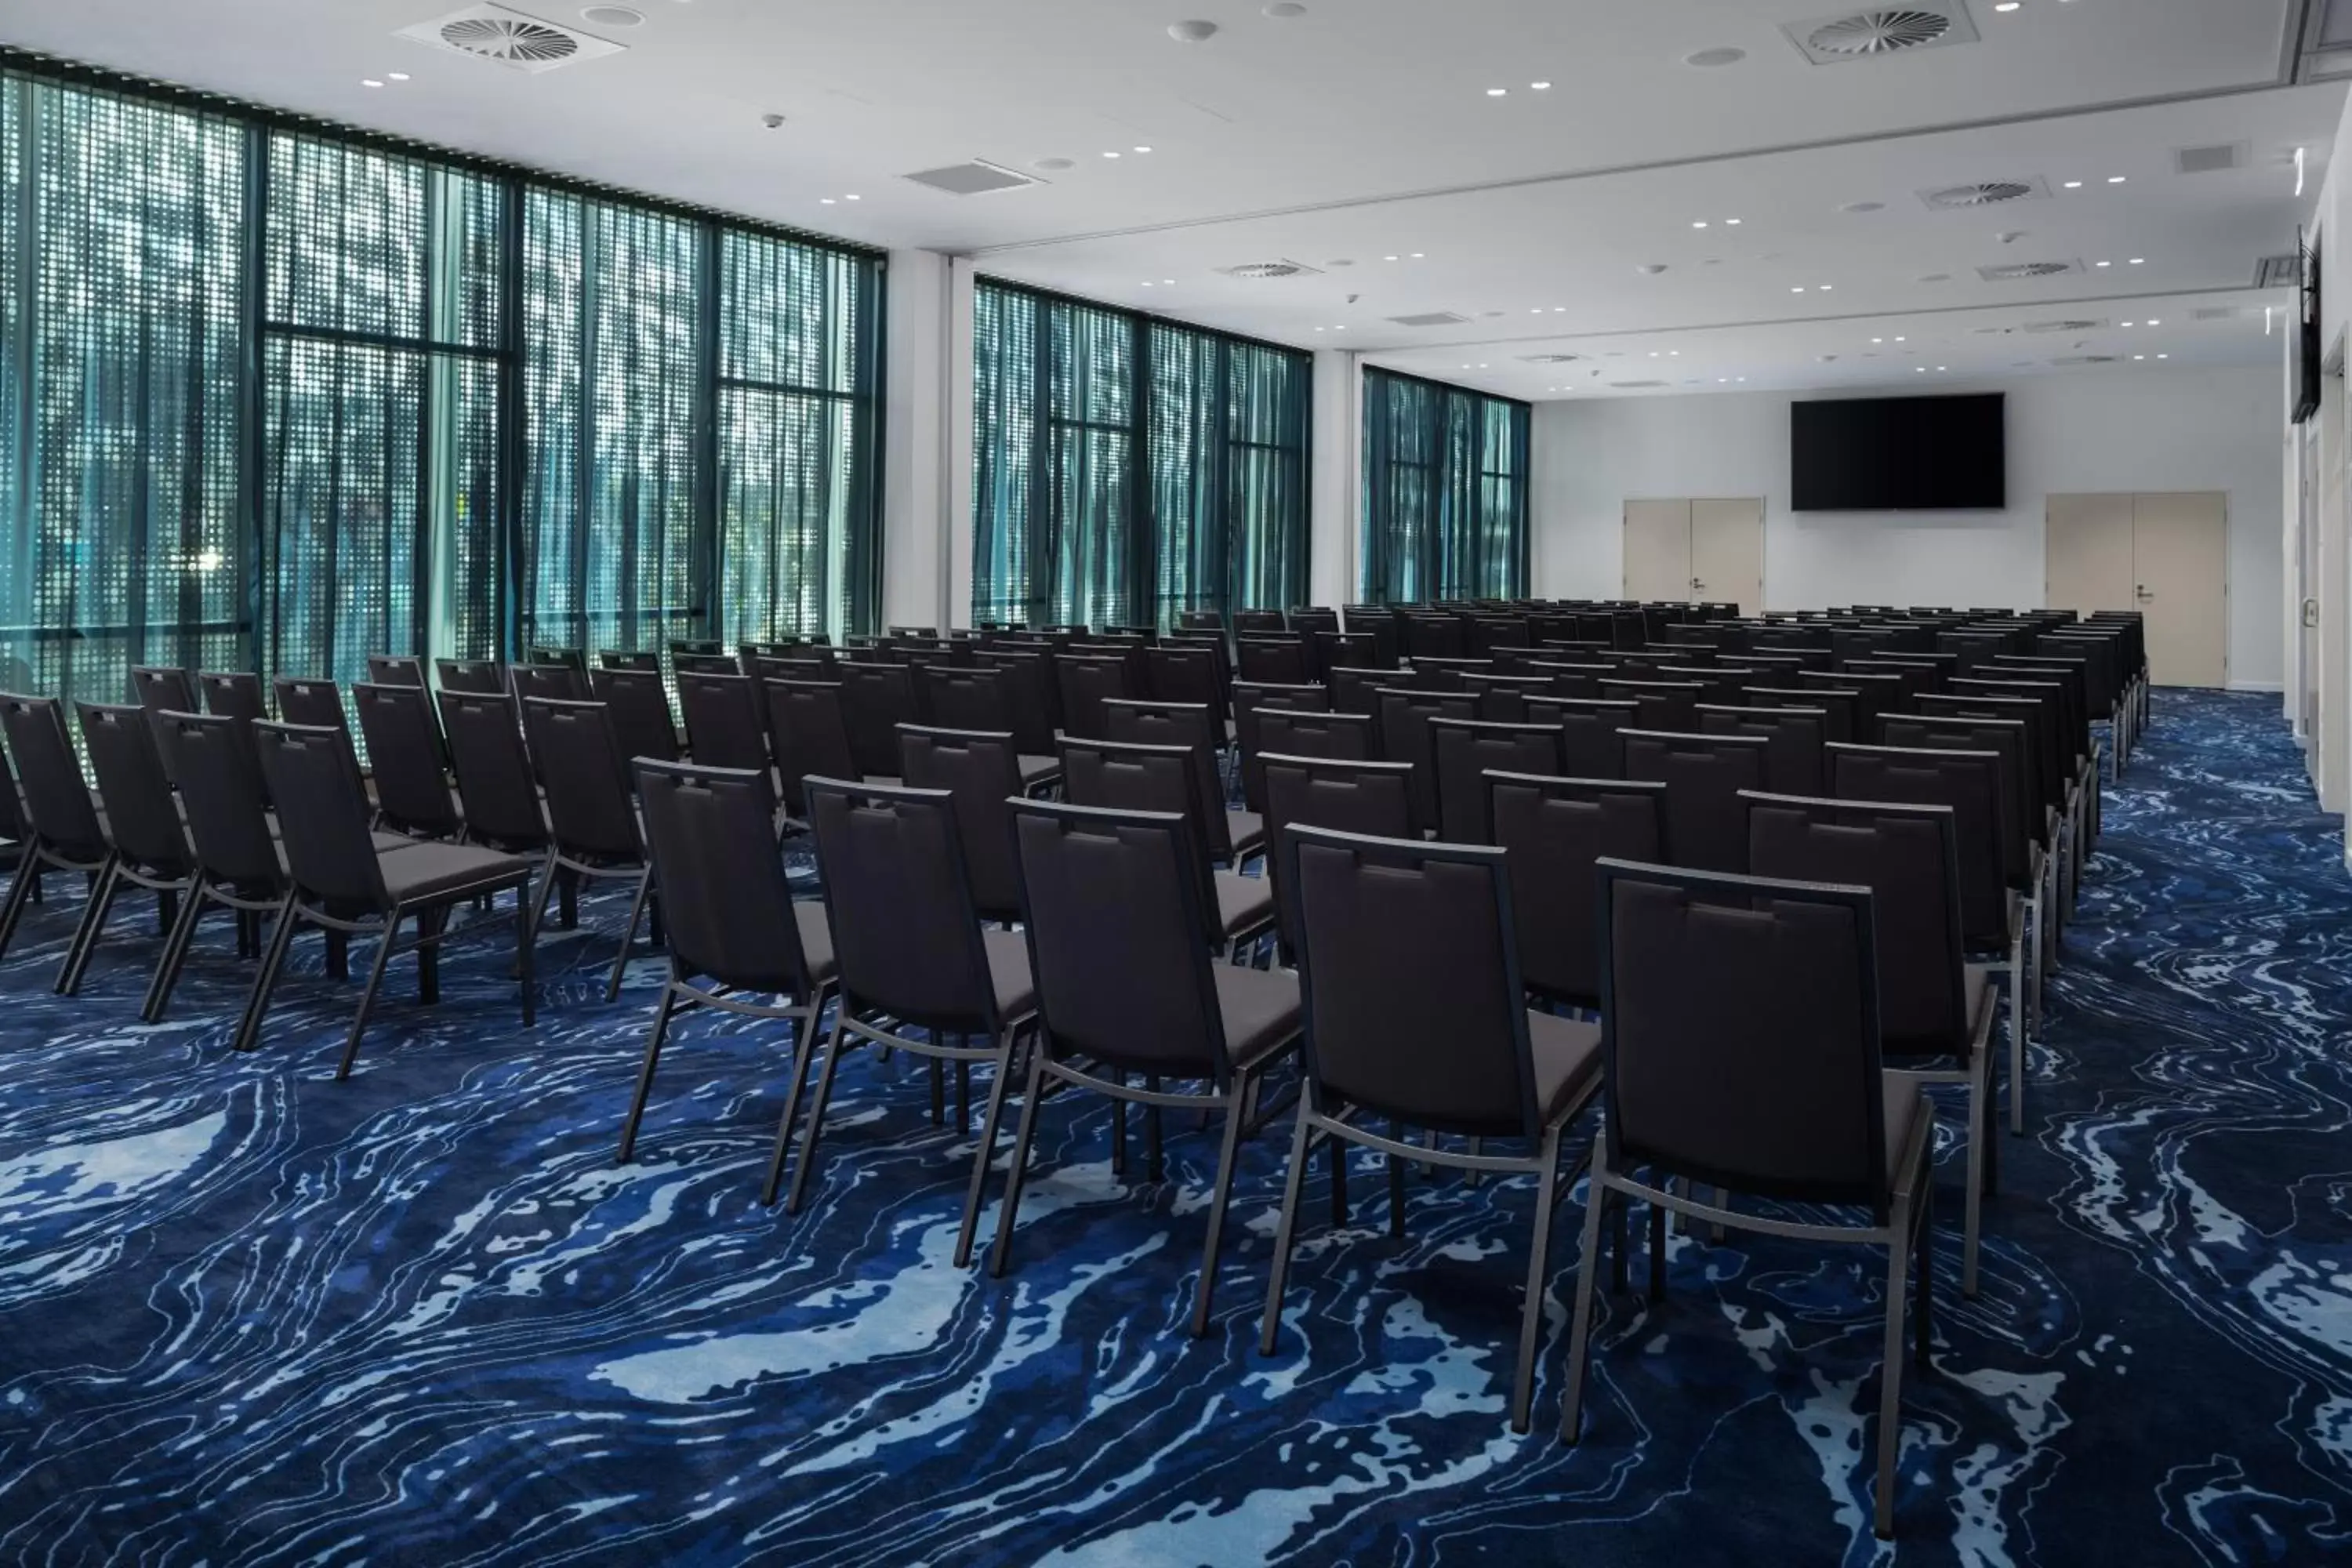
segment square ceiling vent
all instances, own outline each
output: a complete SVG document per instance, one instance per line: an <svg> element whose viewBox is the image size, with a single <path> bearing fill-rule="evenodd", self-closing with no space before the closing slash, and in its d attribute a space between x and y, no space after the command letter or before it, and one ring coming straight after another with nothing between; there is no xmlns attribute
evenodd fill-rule
<svg viewBox="0 0 2352 1568"><path fill-rule="evenodd" d="M539 74L584 61L625 52L625 46L498 5L484 3L396 30L395 36L436 48L530 74Z"/></svg>
<svg viewBox="0 0 2352 1568"><path fill-rule="evenodd" d="M1411 328L1427 328L1467 324L1470 318L1454 312L1436 311L1387 318L1391 323Z"/></svg>
<svg viewBox="0 0 2352 1568"><path fill-rule="evenodd" d="M1885 5L1782 25L1784 33L1805 58L1817 65L1873 61L1923 49L1980 41L1966 8L1957 0L1943 0L1939 4Z"/></svg>
<svg viewBox="0 0 2352 1568"><path fill-rule="evenodd" d="M983 160L971 160L965 163L908 174L900 177L913 183L959 197L1007 193L1047 183L1040 179Z"/></svg>

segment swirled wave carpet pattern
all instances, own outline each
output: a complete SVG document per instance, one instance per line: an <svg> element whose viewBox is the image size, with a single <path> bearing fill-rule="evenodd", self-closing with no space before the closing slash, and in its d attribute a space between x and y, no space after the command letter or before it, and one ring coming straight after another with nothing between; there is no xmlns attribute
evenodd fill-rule
<svg viewBox="0 0 2352 1568"><path fill-rule="evenodd" d="M1391 1240L1378 1168L1357 1173L1352 1226L1331 1230L1318 1163L1278 1355L1255 1348L1287 1128L1246 1150L1211 1338L1186 1337L1213 1145L1184 1119L1159 1186L1112 1178L1108 1110L1071 1096L1049 1103L1008 1279L950 1266L971 1133L933 1129L921 1069L861 1051L845 1068L810 1205L795 1218L755 1201L785 1078L779 1026L737 1018L690 1018L667 1053L637 1163L612 1158L652 1005L650 959L614 1005L600 992L622 905L592 901L578 931L547 934L540 1026L519 1027L502 920L455 942L439 1007L419 1008L402 964L350 1082L331 1078L357 985L329 981L306 935L257 1054L226 1047L247 976L220 927L200 947L169 1023L142 1027L135 1008L157 945L143 901L100 952L80 1000L47 991L79 900L59 879L0 971L0 1563L563 1563L992 1564L1872 1563L1895 1556L1870 1536L1868 1452L1881 1341L1880 1255L1763 1240L1677 1238L1665 1303L1609 1302L1581 1447L1554 1440L1580 1205L1561 1214L1531 1436L1505 1424L1531 1184L1414 1180L1407 1240ZM2005 1138L1979 1299L1958 1297L1957 1151L1944 1161L1937 1373L1907 1384L1899 1520L1905 1564L2315 1563L2352 1550L2352 886L2271 699L2165 692L2135 768L2107 794L2106 827L2036 1058L2029 1137Z"/></svg>

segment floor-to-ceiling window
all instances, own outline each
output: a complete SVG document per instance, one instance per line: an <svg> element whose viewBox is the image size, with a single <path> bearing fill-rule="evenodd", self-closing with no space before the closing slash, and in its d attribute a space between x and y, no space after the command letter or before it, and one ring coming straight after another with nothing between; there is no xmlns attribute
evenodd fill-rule
<svg viewBox="0 0 2352 1568"><path fill-rule="evenodd" d="M1305 597L1308 523L1307 477L1312 361L1306 353L986 280L974 290L973 619L980 623L1170 626L1183 610L1285 607Z"/></svg>
<svg viewBox="0 0 2352 1568"><path fill-rule="evenodd" d="M1522 597L1529 574L1527 504L1529 406L1523 403L1375 369L1363 373L1362 532L1359 555L1358 599L1370 604Z"/></svg>
<svg viewBox="0 0 2352 1568"><path fill-rule="evenodd" d="M357 679L370 652L513 658L531 646L641 649L685 635L742 637L867 629L878 608L878 421L882 261L876 253L327 129L0 52L0 687L121 701L129 666L142 661Z"/></svg>

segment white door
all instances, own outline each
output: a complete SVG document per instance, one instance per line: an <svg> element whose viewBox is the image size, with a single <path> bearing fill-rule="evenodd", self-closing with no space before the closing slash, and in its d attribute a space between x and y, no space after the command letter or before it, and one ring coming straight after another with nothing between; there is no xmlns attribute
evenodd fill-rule
<svg viewBox="0 0 2352 1568"><path fill-rule="evenodd" d="M1705 603L1737 603L1742 616L1754 616L1763 608L1764 504L1761 499L1696 499L1691 501L1691 597Z"/></svg>
<svg viewBox="0 0 2352 1568"><path fill-rule="evenodd" d="M1692 597L1692 503L1685 500L1639 500L1625 502L1623 549L1624 597L1639 602L1688 602Z"/></svg>
<svg viewBox="0 0 2352 1568"><path fill-rule="evenodd" d="M2225 687L2227 602L2226 497L2219 493L2140 495L2134 499L2134 555L2136 606L2143 613L2152 685L2215 688Z"/></svg>

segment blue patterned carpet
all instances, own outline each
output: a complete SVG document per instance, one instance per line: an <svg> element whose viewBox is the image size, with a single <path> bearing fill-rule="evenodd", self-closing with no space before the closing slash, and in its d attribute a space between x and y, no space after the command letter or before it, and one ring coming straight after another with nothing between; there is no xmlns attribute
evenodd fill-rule
<svg viewBox="0 0 2352 1568"><path fill-rule="evenodd" d="M932 1129L921 1075L860 1052L845 1070L820 1184L797 1219L755 1203L785 1073L773 1026L697 1019L673 1037L637 1165L612 1163L650 1008L648 960L617 1005L600 997L620 907L591 903L581 932L551 934L540 1026L519 1028L502 921L452 949L439 1008L419 1009L403 965L350 1083L330 1081L356 987L326 981L308 936L257 1054L225 1048L246 975L220 926L201 948L167 1026L134 1022L156 942L144 914L121 921L77 1003L47 994L78 900L36 908L0 984L0 1563L859 1564L1853 1564L1894 1560L1870 1535L1866 1451L1881 1328L1875 1254L1677 1241L1670 1300L1609 1309L1583 1446L1553 1440L1580 1207L1565 1207L1530 1437L1505 1424L1529 1186L1415 1183L1410 1240L1390 1241L1377 1170L1360 1173L1354 1227L1307 1230L1278 1356L1254 1348L1284 1143L1280 1129L1247 1152L1211 1340L1184 1336L1213 1147L1186 1126L1160 1187L1115 1184L1103 1108L1056 1100L1006 1281L950 1265L970 1136ZM2137 768L2108 797L2107 826L2037 1061L2030 1138L2006 1139L1979 1300L1958 1299L1957 1221L1939 1249L1939 1373L1907 1384L1900 1558L1906 1563L2286 1563L2352 1555L2352 889L2270 698L2164 694Z"/></svg>

